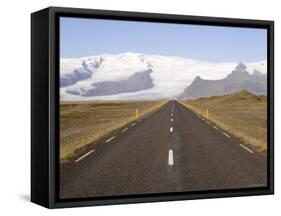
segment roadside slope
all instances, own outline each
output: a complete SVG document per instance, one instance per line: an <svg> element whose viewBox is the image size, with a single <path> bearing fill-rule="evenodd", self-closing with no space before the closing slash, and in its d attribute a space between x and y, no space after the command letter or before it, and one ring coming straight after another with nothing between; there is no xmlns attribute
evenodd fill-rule
<svg viewBox="0 0 281 216"><path fill-rule="evenodd" d="M227 95L210 97L198 99L196 100L180 101L183 105L195 112L207 118L214 123L234 136L242 140L253 148L259 152L263 152L267 150L267 96L256 96L244 90L239 92ZM207 114L207 109L208 111L208 117Z"/></svg>
<svg viewBox="0 0 281 216"><path fill-rule="evenodd" d="M60 157L61 161L66 161L71 157L80 152L90 144L92 144L100 139L130 123L135 120L151 113L157 110L164 105L167 101L135 101L131 102L125 101L120 101L100 102L94 101L96 102L65 102L60 104Z"/></svg>

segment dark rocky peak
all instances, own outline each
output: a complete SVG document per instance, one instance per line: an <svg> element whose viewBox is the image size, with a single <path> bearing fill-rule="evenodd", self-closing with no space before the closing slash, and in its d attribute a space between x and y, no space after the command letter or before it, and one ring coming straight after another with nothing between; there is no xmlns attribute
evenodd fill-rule
<svg viewBox="0 0 281 216"><path fill-rule="evenodd" d="M193 82L197 82L202 81L202 79L199 75L197 76L196 76L194 80L193 81Z"/></svg>
<svg viewBox="0 0 281 216"><path fill-rule="evenodd" d="M236 67L234 71L242 72L246 71L246 67L247 69L246 65L242 64L244 63L239 63Z"/></svg>

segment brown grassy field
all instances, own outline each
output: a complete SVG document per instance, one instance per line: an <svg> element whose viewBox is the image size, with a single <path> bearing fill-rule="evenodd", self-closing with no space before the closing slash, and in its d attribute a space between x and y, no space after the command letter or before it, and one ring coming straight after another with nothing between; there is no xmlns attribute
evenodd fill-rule
<svg viewBox="0 0 281 216"><path fill-rule="evenodd" d="M84 148L89 144L96 142L107 135L133 121L136 120L136 108L138 111L140 118L156 110L166 103L166 101L139 101L131 102L121 101L99 102L61 102L60 107L60 161L66 161Z"/></svg>
<svg viewBox="0 0 281 216"><path fill-rule="evenodd" d="M246 91L241 91L228 95L222 96L218 96L187 101L181 101L182 105L183 104L195 112L206 117L206 111L208 108L208 119L234 136L239 138L247 144L254 150L260 152L265 152L267 149L267 96L257 96L250 93Z"/></svg>

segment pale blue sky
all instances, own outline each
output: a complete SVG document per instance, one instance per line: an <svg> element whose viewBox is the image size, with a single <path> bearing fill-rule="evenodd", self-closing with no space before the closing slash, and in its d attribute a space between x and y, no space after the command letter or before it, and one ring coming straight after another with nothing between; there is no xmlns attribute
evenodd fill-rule
<svg viewBox="0 0 281 216"><path fill-rule="evenodd" d="M220 27L196 25L171 24L161 23L126 21L106 20L82 18L70 18L62 17L60 20L60 49L61 57L66 58L70 58L94 55L106 53L138 52L146 54L154 54L172 56L179 56L208 61L217 62L224 62L228 61L235 62L243 62L260 61L266 59L267 55L267 33L265 29L242 28L228 27Z"/></svg>

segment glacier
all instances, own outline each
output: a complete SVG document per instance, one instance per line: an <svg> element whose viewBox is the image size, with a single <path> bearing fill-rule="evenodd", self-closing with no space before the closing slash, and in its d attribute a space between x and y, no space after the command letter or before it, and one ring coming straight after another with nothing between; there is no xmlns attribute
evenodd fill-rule
<svg viewBox="0 0 281 216"><path fill-rule="evenodd" d="M117 54L105 54L76 58L60 58L60 98L62 101L93 100L139 100L162 99L171 99L176 98L186 89L198 75L203 79L212 80L218 80L227 77L233 70L237 66L238 62L210 62L175 56L165 56L150 54L129 52ZM247 70L251 75L257 71L263 74L267 74L267 60L256 62L242 62L247 66ZM144 71L149 71L149 78L146 73L145 77L136 74ZM104 85L106 88L106 93L103 94ZM129 83L132 79L134 84Z"/></svg>

